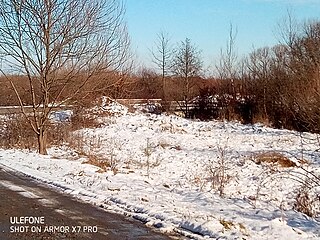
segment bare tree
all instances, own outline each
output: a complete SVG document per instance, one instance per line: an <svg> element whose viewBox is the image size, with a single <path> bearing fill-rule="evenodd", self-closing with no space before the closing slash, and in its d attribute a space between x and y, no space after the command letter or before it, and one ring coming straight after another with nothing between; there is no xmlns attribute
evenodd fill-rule
<svg viewBox="0 0 320 240"><path fill-rule="evenodd" d="M290 113L293 123L293 127L299 130L308 131L319 132L320 126L319 122L320 116L319 106L320 100L320 53L319 49L320 45L320 21L309 21L302 23L297 22L288 12L288 16L282 25L279 25L281 39L286 50L285 53L285 63L282 70L285 74L282 80L281 98L281 102L286 109Z"/></svg>
<svg viewBox="0 0 320 240"><path fill-rule="evenodd" d="M220 79L228 80L231 84L231 89L230 89L234 98L235 98L236 93L235 84L235 80L237 76L237 66L238 58L235 47L235 41L237 34L237 28L235 31L232 24L230 24L229 36L225 50L223 49L220 50L220 57L218 65L217 64L216 69L218 73Z"/></svg>
<svg viewBox="0 0 320 240"><path fill-rule="evenodd" d="M154 64L158 67L161 72L161 76L163 87L163 95L165 99L166 88L166 78L170 70L170 64L172 56L172 51L170 43L170 39L167 33L161 31L159 35L158 33L158 36L156 44L156 49L151 51L152 55L152 60Z"/></svg>
<svg viewBox="0 0 320 240"><path fill-rule="evenodd" d="M194 77L200 76L202 69L203 64L201 60L200 51L191 43L190 39L186 38L184 42L183 40L175 49L173 58L172 63L172 70L174 74L182 80L183 84L183 108L186 117L189 111L188 106L191 97L191 90L194 85L192 81Z"/></svg>
<svg viewBox="0 0 320 240"><path fill-rule="evenodd" d="M146 99L160 98L160 97L162 93L162 83L160 78L159 80L158 74L155 72L151 70L146 68L142 68L138 74L138 78L139 80L137 86L136 86L139 90L141 98Z"/></svg>
<svg viewBox="0 0 320 240"><path fill-rule="evenodd" d="M40 154L47 154L47 127L49 123L49 115L53 107L74 99L84 90L90 80L102 72L113 71L120 71L124 68L128 55L129 40L123 18L125 9L121 1L113 0L72 0L68 1L62 0L0 0L0 50L2 65L1 72L10 83L19 101L23 113L38 138L38 149ZM19 90L11 77L12 74L26 76L28 83L28 92L32 105L32 114L27 112Z"/></svg>
<svg viewBox="0 0 320 240"><path fill-rule="evenodd" d="M271 53L270 49L267 47L263 47L265 48L260 48L253 51L250 55L248 61L248 66L250 73L251 80L254 81L254 85L259 86L254 88L256 89L254 90L260 90L254 94L258 95L262 95L262 103L264 118L267 118L268 115L267 106L268 108L267 99L269 95L272 90L269 88L273 88L272 87L270 83L268 85L268 81L270 77L271 61L272 63Z"/></svg>
<svg viewBox="0 0 320 240"><path fill-rule="evenodd" d="M281 44L284 44L291 48L296 40L299 34L299 24L296 19L293 15L291 10L287 10L287 15L282 21L278 23L277 29L278 33L280 39L279 40Z"/></svg>

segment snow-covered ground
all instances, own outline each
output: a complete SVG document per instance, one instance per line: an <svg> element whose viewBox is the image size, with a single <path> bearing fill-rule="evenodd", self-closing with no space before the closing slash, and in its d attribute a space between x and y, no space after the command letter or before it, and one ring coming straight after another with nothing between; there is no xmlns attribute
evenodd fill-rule
<svg viewBox="0 0 320 240"><path fill-rule="evenodd" d="M309 134L300 135L293 131L272 129L259 125L244 125L217 121L205 122L187 120L176 116L156 115L137 113L128 113L124 107L116 106L117 114L99 119L103 124L101 128L79 130L73 133L73 142L63 146L49 149L49 156L41 156L34 152L18 150L0 150L0 164L24 173L59 188L69 194L73 195L109 210L134 217L165 232L175 231L194 239L220 238L231 239L320 239L320 225L319 218L314 219L293 210L298 189L306 173L300 167L319 175L320 156L318 152L319 144L315 135ZM281 156L292 161L295 167L285 167L270 163L256 163L266 154L270 156ZM109 162L109 167L105 170L87 163L91 156L103 163ZM308 183L312 184L310 193L316 194L320 192L319 183L312 183L314 177L310 174ZM320 210L315 208L314 212L319 214Z"/></svg>

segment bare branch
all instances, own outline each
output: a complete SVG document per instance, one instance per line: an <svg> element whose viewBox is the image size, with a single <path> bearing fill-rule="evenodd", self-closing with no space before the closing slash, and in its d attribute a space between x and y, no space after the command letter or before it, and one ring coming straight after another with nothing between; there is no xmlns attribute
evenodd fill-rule
<svg viewBox="0 0 320 240"><path fill-rule="evenodd" d="M4 67L1 71L5 73L18 74L28 78L30 97L32 101L34 123L32 127L39 138L46 137L41 135L45 133L49 115L53 108L63 102L71 100L84 90L90 81L100 74L110 71L125 71L130 65L129 61L130 55L129 46L130 42L124 20L125 9L121 0L74 0L70 1L60 0L26 0L22 1L12 0L0 0L0 53ZM21 99L21 94L12 82L12 87L23 110L24 104ZM43 140L39 152L45 153L45 144Z"/></svg>

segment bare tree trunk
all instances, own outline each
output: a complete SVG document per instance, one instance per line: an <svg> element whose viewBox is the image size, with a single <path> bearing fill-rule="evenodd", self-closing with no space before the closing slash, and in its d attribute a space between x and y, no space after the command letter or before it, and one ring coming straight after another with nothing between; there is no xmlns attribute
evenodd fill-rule
<svg viewBox="0 0 320 240"><path fill-rule="evenodd" d="M39 129L39 133L37 134L38 142L38 149L40 154L42 154L46 155L47 153L47 133L44 128L40 128L42 129Z"/></svg>
<svg viewBox="0 0 320 240"><path fill-rule="evenodd" d="M172 72L181 79L183 85L182 90L183 88L182 95L180 99L183 98L184 103L185 117L188 117L189 111L189 107L188 105L191 99L192 95L192 89L194 85L191 78L199 76L202 70L202 64L200 51L193 45L191 43L190 39L186 38L184 42L183 40L180 45L178 45L174 52L172 68Z"/></svg>
<svg viewBox="0 0 320 240"><path fill-rule="evenodd" d="M172 55L172 50L170 44L170 40L168 34L164 32L160 32L162 33L158 34L158 38L156 44L156 49L155 51L151 51L153 59L153 63L161 70L162 84L162 94L164 102L166 102L167 98L166 85L166 78L169 71L170 66L170 62Z"/></svg>
<svg viewBox="0 0 320 240"><path fill-rule="evenodd" d="M267 96L266 95L267 87L265 82L264 82L263 93L263 105L264 117L267 118L268 118L267 103L267 99L266 101ZM265 79L263 80L265 81Z"/></svg>

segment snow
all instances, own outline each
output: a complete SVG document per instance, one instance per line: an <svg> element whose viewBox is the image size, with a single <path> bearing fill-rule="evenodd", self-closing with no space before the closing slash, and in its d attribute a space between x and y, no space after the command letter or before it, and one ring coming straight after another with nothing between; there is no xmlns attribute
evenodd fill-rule
<svg viewBox="0 0 320 240"><path fill-rule="evenodd" d="M63 146L49 149L49 156L43 156L31 151L14 149L0 150L0 164L33 177L63 191L107 210L130 216L165 232L176 232L194 239L214 239L218 238L231 239L320 239L320 225L319 218L314 219L293 210L295 192L302 183L291 178L300 178L304 172L299 165L319 175L319 156L316 135L306 133L302 136L294 131L271 129L258 124L254 125L243 125L239 123L214 121L204 122L187 120L173 115L157 115L138 113L129 113L126 108L114 102L109 104L105 103L95 111L113 111L117 114L101 117L102 127L94 129L84 129L74 132L73 145L67 143ZM263 152L273 152L280 153L299 166L286 168L270 164L258 164L253 160ZM214 171L218 171L222 160L224 164L226 183L221 197L215 178ZM109 168L103 169L88 163L88 156L96 155L102 162L109 162ZM311 189L315 194L320 192L319 185ZM65 114L57 113L56 121ZM80 145L81 150L73 148ZM301 163L301 159L309 163ZM319 209L314 210L319 213Z"/></svg>
<svg viewBox="0 0 320 240"><path fill-rule="evenodd" d="M60 110L58 111L54 111L49 115L49 119L53 122L65 122L70 121L71 117L73 113L73 111L71 110Z"/></svg>

